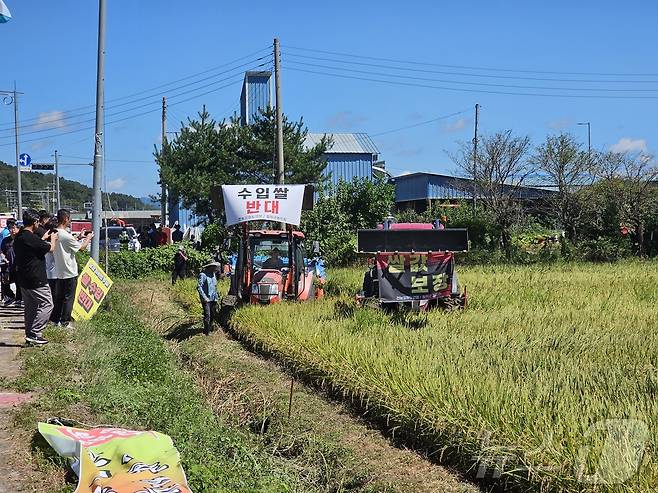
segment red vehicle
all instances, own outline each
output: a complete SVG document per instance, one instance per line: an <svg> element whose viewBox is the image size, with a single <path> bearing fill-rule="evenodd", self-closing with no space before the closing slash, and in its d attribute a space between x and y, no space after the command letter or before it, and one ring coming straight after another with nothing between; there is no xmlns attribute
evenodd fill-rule
<svg viewBox="0 0 658 493"><path fill-rule="evenodd" d="M304 246L304 234L289 227L285 230L248 230L244 223L238 253L231 275L230 293L222 299L222 306L233 305L242 302L256 304L271 304L286 300L299 300L304 301L322 298L324 294L324 267L316 247L313 258L307 258Z"/></svg>
<svg viewBox="0 0 658 493"><path fill-rule="evenodd" d="M468 251L468 234L466 229L445 229L438 220L434 224L416 223L393 223L387 222L376 230L358 230L358 251L369 255L369 270L364 274L363 288L356 301L362 304L375 301L382 308L395 308L406 307L415 310L426 310L434 306L450 309L466 307L467 297L466 289L460 292L455 268L454 252Z"/></svg>
<svg viewBox="0 0 658 493"><path fill-rule="evenodd" d="M71 231L73 233L78 233L82 231L82 230L91 231L92 229L92 223L91 221L87 221L73 220L70 225Z"/></svg>

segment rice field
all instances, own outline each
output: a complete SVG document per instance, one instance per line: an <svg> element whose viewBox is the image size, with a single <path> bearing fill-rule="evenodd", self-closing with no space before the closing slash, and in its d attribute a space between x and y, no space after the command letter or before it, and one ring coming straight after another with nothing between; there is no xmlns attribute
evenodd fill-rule
<svg viewBox="0 0 658 493"><path fill-rule="evenodd" d="M451 313L435 311L426 316L397 317L376 310L355 307L350 300L361 284L362 272L356 269L330 270L329 296L324 300L308 304L288 303L268 307L250 306L237 310L230 322L234 330L257 346L272 352L306 374L370 408L373 415L391 419L391 425L422 440L431 452L439 452L479 479L498 479L506 490L641 492L658 491L658 400L658 263L637 261L609 265L569 264L546 266L484 266L459 269L460 281L469 288L469 305L466 311Z"/></svg>

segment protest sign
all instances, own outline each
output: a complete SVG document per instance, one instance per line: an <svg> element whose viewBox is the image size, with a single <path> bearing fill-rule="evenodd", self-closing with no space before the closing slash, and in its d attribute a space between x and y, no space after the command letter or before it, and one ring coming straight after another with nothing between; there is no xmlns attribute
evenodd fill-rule
<svg viewBox="0 0 658 493"><path fill-rule="evenodd" d="M181 464L180 455L169 436L153 431L136 431L117 428L103 428L83 429L43 423L39 423L38 428L40 433L58 454L69 461L72 469L79 479L75 493L158 493L191 493Z"/></svg>
<svg viewBox="0 0 658 493"><path fill-rule="evenodd" d="M113 281L94 260L90 258L78 278L72 314L73 319L77 321L82 320L88 320L92 318L112 285Z"/></svg>
<svg viewBox="0 0 658 493"><path fill-rule="evenodd" d="M243 222L257 220L270 220L299 226L304 195L305 185L223 185L222 189L227 225L231 225Z"/></svg>
<svg viewBox="0 0 658 493"><path fill-rule="evenodd" d="M453 273L453 260L451 255L438 253L429 254L378 254L376 258L380 294L380 298L389 301L408 301L432 299L448 295L451 287L448 283Z"/></svg>

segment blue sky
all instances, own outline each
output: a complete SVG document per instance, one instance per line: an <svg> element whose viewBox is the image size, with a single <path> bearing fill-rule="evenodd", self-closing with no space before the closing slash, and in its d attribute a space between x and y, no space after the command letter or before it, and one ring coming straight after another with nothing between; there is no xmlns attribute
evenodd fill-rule
<svg viewBox="0 0 658 493"><path fill-rule="evenodd" d="M575 124L580 121L592 122L592 147L658 151L658 99L604 99L501 95L391 84L307 73L298 69L422 85L515 92L552 93L560 91L502 88L492 84L576 88L570 94L605 94L658 97L658 29L658 2L567 1L409 2L264 2L108 0L106 52L107 123L151 110L149 114L106 125L107 182L110 189L142 196L157 191L153 146L159 144L161 96L171 97L171 104L217 88L213 93L169 107L169 129L176 130L178 121L196 113L204 102L217 119L238 109L241 63L250 62L257 54L220 69L156 90L112 103L119 98L193 75L269 47L276 35L283 44L282 100L285 113L296 119L302 116L311 131L360 131L376 134L462 111L452 118L374 137L391 172L421 171L450 172L455 169L446 152L456 149L456 142L472 138L474 104L481 104L480 131L487 133L510 128L539 142L548 133L567 130L586 142L586 128ZM11 89L15 79L21 92L20 113L27 125L21 148L37 161L47 161L56 148L66 163L91 161L93 129L74 132L92 125L95 92L97 1L4 0L14 16L9 23L0 25L0 89ZM11 106L0 105L0 160L14 164ZM91 183L91 168L62 167L63 176ZM295 48L311 49L436 65L411 64L306 51ZM448 68L437 65L495 68L491 71ZM620 76L576 75L572 73L614 73ZM621 90L592 93L590 88L613 88ZM207 81L193 86L180 86L208 76ZM186 91L215 82L207 90ZM329 59L349 60L352 64L337 64ZM453 80L452 85L425 79ZM573 82L542 80L551 79L580 79ZM526 70L509 73L500 69Z"/></svg>

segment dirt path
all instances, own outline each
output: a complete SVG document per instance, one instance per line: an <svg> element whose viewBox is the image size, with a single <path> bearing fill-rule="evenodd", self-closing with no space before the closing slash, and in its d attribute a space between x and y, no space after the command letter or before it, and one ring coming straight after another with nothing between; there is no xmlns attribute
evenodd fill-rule
<svg viewBox="0 0 658 493"><path fill-rule="evenodd" d="M12 407L29 400L30 396L6 391L0 391L0 479L0 493L16 493L24 490L21 486L21 478L20 474L11 462L16 450L12 440L10 425L12 417ZM24 343L23 310L19 308L1 307L0 312L0 376L5 384L13 380L19 376L21 371L20 363L17 358L19 352Z"/></svg>
<svg viewBox="0 0 658 493"><path fill-rule="evenodd" d="M357 417L343 404L325 398L314 389L295 382L292 397L293 401L291 418L287 416L291 382L291 377L273 361L264 359L247 350L237 341L219 331L208 337L199 334L198 324L173 300L171 291L158 281L149 281L146 285L124 285L131 297L142 309L143 320L171 340L182 361L197 375L197 381L216 414L230 420L235 424L253 429L273 455L296 460L295 454L302 454L304 449L320 448L321 456L338 455L333 465L326 466L325 475L353 477L361 475L366 478L365 484L371 484L392 492L436 493L473 493L480 490L445 468L433 463L414 451L396 447L376 429Z"/></svg>

